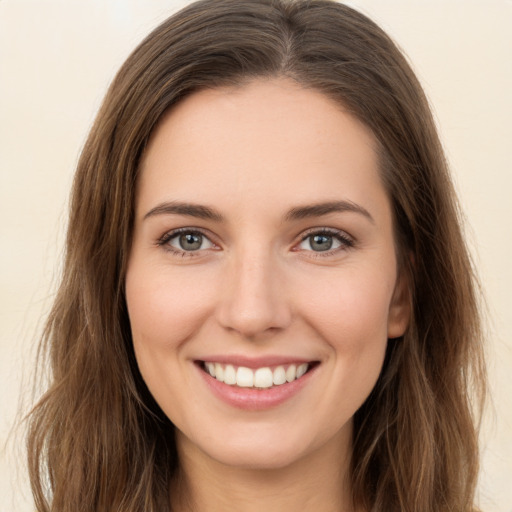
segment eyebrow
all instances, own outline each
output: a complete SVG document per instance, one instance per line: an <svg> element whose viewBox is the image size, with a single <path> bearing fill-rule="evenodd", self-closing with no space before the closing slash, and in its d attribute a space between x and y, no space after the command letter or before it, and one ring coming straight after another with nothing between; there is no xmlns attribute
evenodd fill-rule
<svg viewBox="0 0 512 512"><path fill-rule="evenodd" d="M333 213L353 212L364 216L374 224L375 221L369 212L363 207L351 201L343 200L338 201L331 201L295 207L289 210L284 217L284 221L291 221L323 216ZM144 219L159 215L181 215L220 222L224 221L223 215L215 209L209 206L185 202L172 201L162 203L151 209L145 214Z"/></svg>
<svg viewBox="0 0 512 512"><path fill-rule="evenodd" d="M313 217L318 217L332 213L351 212L362 215L374 224L375 224L375 220L365 208L358 204L351 201L343 200L338 201L332 201L296 207L289 210L285 217L285 221L298 220Z"/></svg>
<svg viewBox="0 0 512 512"><path fill-rule="evenodd" d="M150 217L158 215L167 214L167 215L171 214L189 216L218 222L222 222L224 219L220 213L214 209L208 206L191 203L173 201L171 202L165 202L158 205L147 212L144 217L144 220Z"/></svg>

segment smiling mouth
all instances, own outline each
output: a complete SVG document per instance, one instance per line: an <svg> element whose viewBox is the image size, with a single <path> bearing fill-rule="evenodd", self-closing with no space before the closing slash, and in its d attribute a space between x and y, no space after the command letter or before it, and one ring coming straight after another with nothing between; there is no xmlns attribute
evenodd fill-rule
<svg viewBox="0 0 512 512"><path fill-rule="evenodd" d="M297 364L281 365L274 367L263 367L252 369L247 367L208 361L199 362L202 369L212 377L218 381L234 387L260 389L267 389L281 386L299 379L311 370L319 362L313 362Z"/></svg>

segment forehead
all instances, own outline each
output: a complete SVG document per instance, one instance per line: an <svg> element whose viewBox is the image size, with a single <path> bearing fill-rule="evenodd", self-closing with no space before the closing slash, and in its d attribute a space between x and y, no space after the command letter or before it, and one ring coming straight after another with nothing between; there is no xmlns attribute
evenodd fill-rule
<svg viewBox="0 0 512 512"><path fill-rule="evenodd" d="M374 201L384 193L380 180L375 138L367 127L343 110L342 106L318 91L303 88L288 79L257 80L239 87L210 89L193 94L173 108L163 119L153 134L143 159L138 190L138 206L148 208L151 202L173 199L207 203L249 199L268 204L269 197L285 208L300 203L330 199L334 200L349 194L352 201Z"/></svg>

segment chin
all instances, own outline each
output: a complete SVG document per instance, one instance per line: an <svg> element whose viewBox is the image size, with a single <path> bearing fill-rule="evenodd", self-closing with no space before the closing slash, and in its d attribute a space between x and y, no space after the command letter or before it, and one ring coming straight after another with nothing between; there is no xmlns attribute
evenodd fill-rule
<svg viewBox="0 0 512 512"><path fill-rule="evenodd" d="M276 470L294 466L296 464L304 463L318 455L323 458L327 454L346 453L347 443L351 443L351 421L336 432L323 431L317 427L313 432L306 429L294 428L272 425L263 426L249 425L237 428L238 432L231 431L214 433L210 432L205 436L204 431L195 439L188 439L184 442L189 445L193 445L217 463L239 469L258 470Z"/></svg>

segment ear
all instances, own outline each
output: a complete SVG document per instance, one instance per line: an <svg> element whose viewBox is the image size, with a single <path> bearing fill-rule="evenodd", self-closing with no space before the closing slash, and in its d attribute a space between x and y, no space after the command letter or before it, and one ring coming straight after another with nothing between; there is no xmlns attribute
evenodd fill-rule
<svg viewBox="0 0 512 512"><path fill-rule="evenodd" d="M388 316L388 339L397 338L403 336L406 331L410 321L412 306L412 300L410 285L410 279L408 274L403 268L398 275L390 305Z"/></svg>

